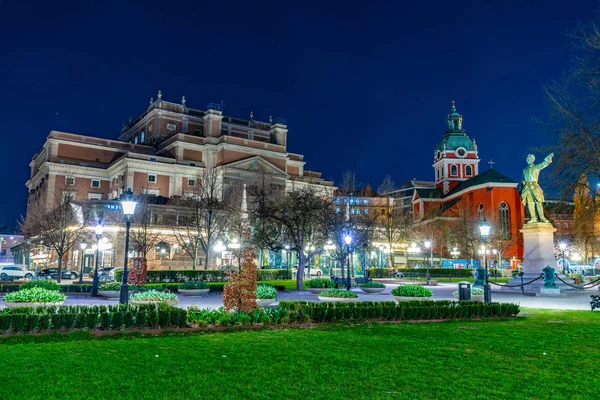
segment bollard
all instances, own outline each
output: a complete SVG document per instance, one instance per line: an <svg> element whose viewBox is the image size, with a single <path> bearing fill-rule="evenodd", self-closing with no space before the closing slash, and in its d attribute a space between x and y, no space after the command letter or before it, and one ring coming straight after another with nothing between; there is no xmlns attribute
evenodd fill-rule
<svg viewBox="0 0 600 400"><path fill-rule="evenodd" d="M524 272L520 272L518 275L520 276L521 280L521 286L523 296L525 294L524 287L523 282L524 284L523 280Z"/></svg>
<svg viewBox="0 0 600 400"><path fill-rule="evenodd" d="M470 300L471 300L471 284L469 283L459 283L458 286L458 297L459 301Z"/></svg>

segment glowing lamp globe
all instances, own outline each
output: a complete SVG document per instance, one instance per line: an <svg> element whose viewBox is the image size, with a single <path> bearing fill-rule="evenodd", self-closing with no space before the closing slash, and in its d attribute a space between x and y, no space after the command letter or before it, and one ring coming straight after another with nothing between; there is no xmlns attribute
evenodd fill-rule
<svg viewBox="0 0 600 400"><path fill-rule="evenodd" d="M487 222L485 218L480 222L479 227L479 229L481 237L485 239L486 238L489 236L491 228L491 225Z"/></svg>
<svg viewBox="0 0 600 400"><path fill-rule="evenodd" d="M347 235L344 237L344 241L346 245L350 245L350 244L352 241L352 237L348 235Z"/></svg>

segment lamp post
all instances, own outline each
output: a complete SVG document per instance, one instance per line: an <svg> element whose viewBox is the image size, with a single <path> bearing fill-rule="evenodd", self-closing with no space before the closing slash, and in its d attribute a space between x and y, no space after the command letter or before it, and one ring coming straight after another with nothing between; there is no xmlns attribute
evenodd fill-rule
<svg viewBox="0 0 600 400"><path fill-rule="evenodd" d="M380 274L380 278L383 278L383 268L382 259L382 255L384 248L383 244L378 246L379 250L379 264Z"/></svg>
<svg viewBox="0 0 600 400"><path fill-rule="evenodd" d="M84 256L84 252L87 246L86 242L84 241L83 240L80 244L80 248L82 253L81 258L80 272L79 279L79 284L82 284L83 282L83 270Z"/></svg>
<svg viewBox="0 0 600 400"><path fill-rule="evenodd" d="M426 274L426 285L430 286L430 279L429 260L429 255L430 249L432 244L428 237L424 242L424 246L426 250L426 260L427 258L426 265L427 269Z"/></svg>
<svg viewBox="0 0 600 400"><path fill-rule="evenodd" d="M103 233L103 227L100 221L95 228L95 235L97 240L95 248L95 263L93 279L92 288L92 296L98 296L98 275L99 255L100 239Z"/></svg>
<svg viewBox="0 0 600 400"><path fill-rule="evenodd" d="M487 239L490 233L491 225L486 221L485 216L481 222L480 221L479 227L480 235L483 241L483 251L485 270L484 298L485 303L491 303L491 292L490 288L488 271L487 258Z"/></svg>
<svg viewBox="0 0 600 400"><path fill-rule="evenodd" d="M566 243L563 242L559 244L559 247L561 251L562 255L562 265L563 273L565 273L565 251L567 246Z"/></svg>
<svg viewBox="0 0 600 400"><path fill-rule="evenodd" d="M130 234L130 227L137 203L134 199L131 190L128 190L121 203L126 223L125 251L124 258L124 267L120 295L120 304L128 304L128 258Z"/></svg>
<svg viewBox="0 0 600 400"><path fill-rule="evenodd" d="M344 238L344 242L346 246L347 260L346 259L347 265L347 289L349 292L351 288L350 267L350 259L349 261L350 253L350 245L352 241L352 237L350 235L346 235Z"/></svg>

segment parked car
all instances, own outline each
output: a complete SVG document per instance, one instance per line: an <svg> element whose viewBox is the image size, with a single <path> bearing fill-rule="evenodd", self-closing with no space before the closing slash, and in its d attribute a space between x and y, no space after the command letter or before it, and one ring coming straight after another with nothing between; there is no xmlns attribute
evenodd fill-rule
<svg viewBox="0 0 600 400"><path fill-rule="evenodd" d="M58 279L58 268L46 268L41 270L37 274L37 276L43 279ZM79 275L76 271L70 271L66 269L61 269L61 279L77 279Z"/></svg>
<svg viewBox="0 0 600 400"><path fill-rule="evenodd" d="M4 265L0 267L0 280L6 280L12 278L24 278L29 279L34 276L34 272L14 265Z"/></svg>
<svg viewBox="0 0 600 400"><path fill-rule="evenodd" d="M98 277L100 281L104 281L111 280L109 273L115 268L113 267L105 267L103 268L99 268L98 271ZM93 269L89 272L88 277L93 280L94 273L94 269Z"/></svg>
<svg viewBox="0 0 600 400"><path fill-rule="evenodd" d="M112 268L108 273L108 280L114 281L115 279L115 272L119 271L121 272L125 269L122 267L115 267L117 268Z"/></svg>
<svg viewBox="0 0 600 400"><path fill-rule="evenodd" d="M320 277L324 274L323 273L319 268L314 268L314 267L309 269L307 265L304 270L304 276L316 277ZM294 267L295 271L296 275L298 271L298 266L296 266L297 267Z"/></svg>

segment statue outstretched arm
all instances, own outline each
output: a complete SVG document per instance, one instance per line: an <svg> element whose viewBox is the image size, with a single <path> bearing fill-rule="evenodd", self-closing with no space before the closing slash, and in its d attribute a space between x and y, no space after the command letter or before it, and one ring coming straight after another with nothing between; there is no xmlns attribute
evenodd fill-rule
<svg viewBox="0 0 600 400"><path fill-rule="evenodd" d="M554 155L554 153L552 153L545 157L545 158L543 162L537 165L538 169L542 169L547 167L548 165L552 163L552 159Z"/></svg>

